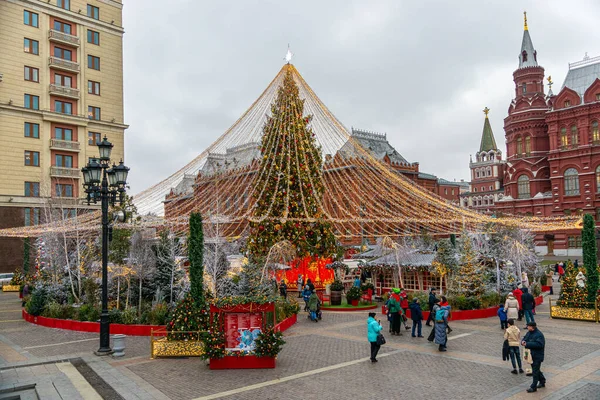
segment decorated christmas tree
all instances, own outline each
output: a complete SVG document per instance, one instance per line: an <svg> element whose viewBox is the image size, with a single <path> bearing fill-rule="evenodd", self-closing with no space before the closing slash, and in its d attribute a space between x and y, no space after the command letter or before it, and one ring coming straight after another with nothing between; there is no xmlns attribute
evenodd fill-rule
<svg viewBox="0 0 600 400"><path fill-rule="evenodd" d="M333 256L336 251L336 243L330 223L324 220L323 209L323 200L324 188L322 183L323 165L321 150L310 125L312 115L304 115L304 101L299 96L299 91L289 68L278 91L277 97L271 108L271 114L264 125L261 143L261 160L256 182L254 186L259 189L255 192L256 204L248 244L251 260L255 261L262 260L274 243L288 239L296 248L296 253L299 257L312 256Z"/></svg>
<svg viewBox="0 0 600 400"><path fill-rule="evenodd" d="M202 221L202 216L198 213L191 213L189 221L190 232L188 244L189 273L190 281L190 293L197 306L201 308L206 307L205 300L203 283L204 271L204 258L203 260L204 239Z"/></svg>
<svg viewBox="0 0 600 400"><path fill-rule="evenodd" d="M595 222L593 216L589 214L585 214L583 220L582 240L583 254L583 261L586 271L586 278L587 302L594 303L596 298L599 285L599 280L597 260L597 247L595 231Z"/></svg>
<svg viewBox="0 0 600 400"><path fill-rule="evenodd" d="M171 316L171 319L167 322L168 340L199 340L197 332L206 330L209 322L209 314L207 308L197 308L194 299L189 292L183 300L178 303Z"/></svg>
<svg viewBox="0 0 600 400"><path fill-rule="evenodd" d="M470 238L466 232L463 232L461 239L461 251L458 269L453 279L456 293L468 297L476 297L482 295L485 291L484 268L477 255L474 249Z"/></svg>
<svg viewBox="0 0 600 400"><path fill-rule="evenodd" d="M576 276L580 270L575 268L571 263L566 268L566 272L564 276L561 280L561 292L557 303L559 306L577 308L588 308L587 297L587 292L586 288L582 288L577 285ZM588 306L593 308L593 303Z"/></svg>

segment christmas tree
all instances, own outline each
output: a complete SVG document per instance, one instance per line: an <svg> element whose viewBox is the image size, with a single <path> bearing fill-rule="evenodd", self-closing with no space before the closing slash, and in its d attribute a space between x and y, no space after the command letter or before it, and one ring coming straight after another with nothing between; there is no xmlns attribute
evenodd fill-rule
<svg viewBox="0 0 600 400"><path fill-rule="evenodd" d="M595 232L595 222L593 216L589 214L585 214L583 220L582 240L583 254L583 262L586 269L586 276L587 302L594 303L596 298L599 285L599 279L597 261L597 246Z"/></svg>
<svg viewBox="0 0 600 400"><path fill-rule="evenodd" d="M566 268L566 272L564 276L561 280L561 291L557 305L565 307L582 308L593 307L593 303L588 306L587 299L587 292L586 288L580 288L577 284L576 277L579 271L570 263Z"/></svg>
<svg viewBox="0 0 600 400"><path fill-rule="evenodd" d="M195 303L195 299L188 293L182 301L178 303L171 316L171 318L167 323L166 328L168 332L168 340L200 340L196 332L205 331L209 323L209 314L207 308L198 308Z"/></svg>
<svg viewBox="0 0 600 400"><path fill-rule="evenodd" d="M304 100L300 99L298 87L294 81L290 67L287 71L274 103L271 107L271 114L264 125L261 143L261 163L254 187L259 188L255 193L256 202L253 220L250 225L250 235L248 247L252 261L262 260L274 244L283 240L289 240L296 248L297 256L333 256L336 251L336 243L330 223L325 221L322 209L324 189L322 181L323 165L321 150L309 125L312 119L311 115L304 116Z"/></svg>
<svg viewBox="0 0 600 400"><path fill-rule="evenodd" d="M190 283L190 293L199 308L205 308L205 300L203 283L204 269L203 251L204 241L202 221L201 215L198 213L191 213L189 222L190 232L188 246L189 271Z"/></svg>
<svg viewBox="0 0 600 400"><path fill-rule="evenodd" d="M458 269L454 277L454 283L456 292L467 297L477 297L485 293L484 269L474 249L470 238L466 232L463 232L461 240L461 251Z"/></svg>

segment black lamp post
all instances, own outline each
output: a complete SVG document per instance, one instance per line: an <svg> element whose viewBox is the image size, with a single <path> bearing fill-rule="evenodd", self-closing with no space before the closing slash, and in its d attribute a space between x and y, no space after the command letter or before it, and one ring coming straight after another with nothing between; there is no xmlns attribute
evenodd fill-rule
<svg viewBox="0 0 600 400"><path fill-rule="evenodd" d="M109 169L110 157L113 144L109 142L106 137L97 145L99 150L99 162L94 160L90 162L82 169L88 204L95 203L100 199L102 216L102 308L100 320L100 346L96 353L98 355L107 355L112 352L110 345L108 310L108 291L107 287L108 275L107 267L108 261L108 242L109 230L108 205L123 204L125 197L125 186L129 169L121 161L118 166L114 165Z"/></svg>

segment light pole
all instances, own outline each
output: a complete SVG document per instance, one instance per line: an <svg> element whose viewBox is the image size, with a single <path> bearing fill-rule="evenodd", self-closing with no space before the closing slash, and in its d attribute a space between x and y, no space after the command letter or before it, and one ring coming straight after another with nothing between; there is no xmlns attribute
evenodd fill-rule
<svg viewBox="0 0 600 400"><path fill-rule="evenodd" d="M82 169L88 204L95 203L100 199L101 203L102 223L102 307L100 321L100 346L95 355L107 355L111 353L110 342L108 311L108 291L107 287L108 275L107 269L108 259L108 246L109 228L108 209L109 203L114 206L116 204L123 204L125 200L125 188L129 168L124 165L122 159L118 166L113 164L112 168L109 168L111 151L113 146L106 137L97 145L99 150L99 162L92 160Z"/></svg>

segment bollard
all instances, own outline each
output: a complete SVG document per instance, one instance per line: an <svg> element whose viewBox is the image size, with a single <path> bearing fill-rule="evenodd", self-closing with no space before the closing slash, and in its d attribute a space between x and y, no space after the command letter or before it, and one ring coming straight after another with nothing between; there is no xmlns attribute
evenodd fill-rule
<svg viewBox="0 0 600 400"><path fill-rule="evenodd" d="M115 357L121 357L125 355L124 351L125 349L125 341L126 335L122 334L117 334L112 336L113 342L113 352L112 356Z"/></svg>

